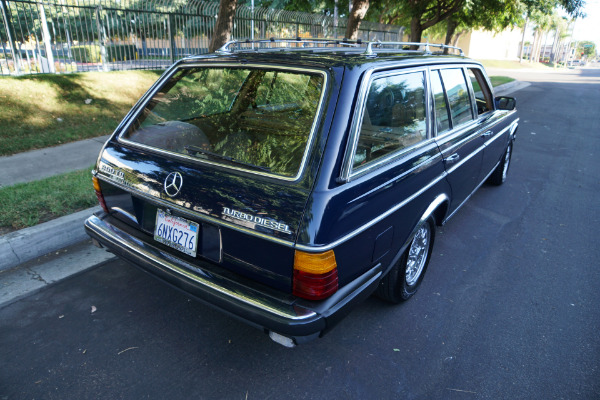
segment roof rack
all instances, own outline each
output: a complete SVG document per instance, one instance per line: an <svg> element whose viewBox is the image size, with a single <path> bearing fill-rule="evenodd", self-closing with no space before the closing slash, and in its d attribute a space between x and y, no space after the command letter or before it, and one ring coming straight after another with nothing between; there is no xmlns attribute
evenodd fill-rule
<svg viewBox="0 0 600 400"><path fill-rule="evenodd" d="M460 56L464 56L464 52L460 47L438 44L415 42L369 41L343 39L304 38L298 37L294 39L286 38L275 38L256 40L232 40L227 42L219 49L215 52L228 54L232 53L236 46L241 48L242 45L251 44L254 50L259 50L253 45L267 45L272 49L274 45L283 43L290 44L295 44L299 47L323 47L330 46L359 47L366 46L365 50L363 54L368 55L375 55L374 48L382 49L385 46L416 46L424 48L423 52L426 54L433 54L429 47L434 47L443 49L450 49L457 50L460 54Z"/></svg>
<svg viewBox="0 0 600 400"><path fill-rule="evenodd" d="M433 54L430 49L430 47L437 47L443 49L451 49L459 51L460 55L464 57L465 55L462 49L455 46L451 46L443 44L435 44L427 42L426 43L418 42L384 42L379 41L375 42L367 42L366 54L373 54L373 47L381 48L381 47L386 45L405 46L415 46L424 47L424 52L427 54Z"/></svg>

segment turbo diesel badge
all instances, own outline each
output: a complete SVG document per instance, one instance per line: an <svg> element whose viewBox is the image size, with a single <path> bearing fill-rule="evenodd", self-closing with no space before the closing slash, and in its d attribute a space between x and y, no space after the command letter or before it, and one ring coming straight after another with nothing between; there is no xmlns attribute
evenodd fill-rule
<svg viewBox="0 0 600 400"><path fill-rule="evenodd" d="M270 219L245 213L226 207L224 207L222 213L222 214L231 218L267 228L279 231L288 234L292 234L289 228L289 226L283 223L280 223Z"/></svg>

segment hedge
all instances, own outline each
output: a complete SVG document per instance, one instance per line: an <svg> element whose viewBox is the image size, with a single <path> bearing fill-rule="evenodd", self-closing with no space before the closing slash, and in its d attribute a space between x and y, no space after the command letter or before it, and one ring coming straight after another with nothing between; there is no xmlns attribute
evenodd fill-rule
<svg viewBox="0 0 600 400"><path fill-rule="evenodd" d="M100 47L96 45L80 45L76 46L71 46L71 53L74 60L78 62L93 63L100 62L101 60Z"/></svg>
<svg viewBox="0 0 600 400"><path fill-rule="evenodd" d="M86 45L84 46L76 46L70 47L74 61L95 63L101 61L101 47L97 45ZM135 45L108 45L106 48L106 61L108 62L130 60L134 60L136 57L137 50Z"/></svg>

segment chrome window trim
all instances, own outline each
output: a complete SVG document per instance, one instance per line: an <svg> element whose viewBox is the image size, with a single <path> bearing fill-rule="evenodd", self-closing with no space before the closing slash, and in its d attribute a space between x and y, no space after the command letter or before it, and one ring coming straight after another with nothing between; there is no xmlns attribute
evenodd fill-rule
<svg viewBox="0 0 600 400"><path fill-rule="evenodd" d="M166 75L161 78L157 85L151 89L143 102L137 105L135 113L131 115L126 124L121 128L117 138L119 143L125 144L164 155L172 156L189 161L226 168L232 170L273 178L280 180L292 182L299 180L305 170L309 154L315 140L316 132L318 126L322 118L322 112L324 105L325 94L329 88L329 75L326 71L312 68L290 67L278 64L271 64L253 63L249 64L231 63L194 62L194 63L180 65L173 69ZM266 69L282 71L289 71L318 74L323 77L323 86L321 91L318 105L313 118L313 123L309 132L305 149L298 172L295 176L289 177L255 170L204 159L193 157L183 154L174 152L143 144L122 137L129 129L133 123L139 116L148 103L163 86L177 71L194 67L207 68L205 67L245 69Z"/></svg>
<svg viewBox="0 0 600 400"><path fill-rule="evenodd" d="M430 131L431 125L429 115L429 72L427 66L413 66L391 65L392 66L379 67L366 71L360 86L357 103L354 109L354 113L349 135L348 143L342 163L342 167L338 181L343 182L348 182L354 178L361 176L388 163L394 158L398 158L434 141ZM353 162L360 135L360 130L358 129L362 124L366 100L371 83L376 79L407 74L417 72L424 72L424 86L426 132L427 138L420 142L406 148L400 149L385 156L372 163L367 164L363 167L353 169Z"/></svg>

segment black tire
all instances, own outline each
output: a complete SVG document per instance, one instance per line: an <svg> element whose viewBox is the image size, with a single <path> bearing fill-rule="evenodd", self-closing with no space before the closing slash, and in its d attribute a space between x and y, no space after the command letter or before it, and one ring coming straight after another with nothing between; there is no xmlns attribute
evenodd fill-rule
<svg viewBox="0 0 600 400"><path fill-rule="evenodd" d="M511 161L513 145L513 141L511 140L508 145L502 157L502 160L488 179L489 183L498 186L503 184L506 180Z"/></svg>
<svg viewBox="0 0 600 400"><path fill-rule="evenodd" d="M433 219L430 218L419 226L413 239L398 261L389 272L382 280L375 294L382 299L396 304L407 300L415 294L422 281L431 257L435 234L435 225Z"/></svg>

